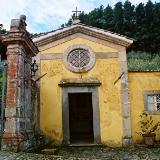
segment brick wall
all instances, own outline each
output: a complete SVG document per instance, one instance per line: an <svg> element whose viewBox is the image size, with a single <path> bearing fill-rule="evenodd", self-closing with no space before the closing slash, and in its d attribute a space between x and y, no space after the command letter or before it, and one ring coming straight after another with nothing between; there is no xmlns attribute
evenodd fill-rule
<svg viewBox="0 0 160 160"><path fill-rule="evenodd" d="M11 21L11 25L10 30L3 38L2 42L7 46L7 92L6 99L5 118L6 118L3 137L2 140L2 150L13 150L17 151L19 150L23 150L31 146L34 135L32 124L32 120L33 116L32 115L31 94L32 90L31 83L32 76L31 73L31 69L32 57L35 56L38 51L37 47L34 44L30 38L28 33L26 30L25 16L21 16L20 19L15 19Z"/></svg>

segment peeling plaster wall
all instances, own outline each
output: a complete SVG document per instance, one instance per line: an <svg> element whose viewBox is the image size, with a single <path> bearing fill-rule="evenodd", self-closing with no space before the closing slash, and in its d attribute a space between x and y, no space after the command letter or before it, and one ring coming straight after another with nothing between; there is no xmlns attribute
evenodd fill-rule
<svg viewBox="0 0 160 160"><path fill-rule="evenodd" d="M140 131L138 123L140 119L139 115L143 112L145 108L144 99L144 95L145 91L160 91L160 72L129 72L129 91L131 107L131 119L132 133L133 141L136 142L141 142L143 137L136 133ZM160 113L156 115L152 114L150 115L152 115L155 122L160 121ZM160 133L158 130L156 138L158 140L160 140Z"/></svg>
<svg viewBox="0 0 160 160"><path fill-rule="evenodd" d="M42 60L40 61L41 71L41 75L47 73L47 75L41 79L40 86L40 126L42 131L53 140L57 143L61 143L63 139L62 122L62 88L57 85L63 79L78 78L76 79L91 78L97 78L101 82L101 86L99 88L99 99L100 121L100 129L101 143L106 145L113 146L122 146L123 128L123 124L121 94L121 84L119 80L115 85L114 83L120 75L120 71L119 62L118 58L107 58L105 59L97 59L95 65L92 70L85 73L74 73L66 69L63 63L63 59ZM87 45L92 48L93 52L116 52L117 49L107 46L97 43L81 38L77 38L58 45L54 47L50 46L49 49L42 50L42 54L49 53L63 53L70 46L74 44L83 44Z"/></svg>

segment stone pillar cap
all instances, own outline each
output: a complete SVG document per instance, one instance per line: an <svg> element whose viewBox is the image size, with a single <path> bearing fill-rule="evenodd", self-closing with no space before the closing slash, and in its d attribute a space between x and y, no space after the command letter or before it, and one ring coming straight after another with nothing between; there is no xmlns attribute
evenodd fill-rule
<svg viewBox="0 0 160 160"><path fill-rule="evenodd" d="M26 25L27 27L26 20L26 16L25 15L21 15L19 19L12 19L11 21L10 30L14 32L15 31L27 30L26 29Z"/></svg>

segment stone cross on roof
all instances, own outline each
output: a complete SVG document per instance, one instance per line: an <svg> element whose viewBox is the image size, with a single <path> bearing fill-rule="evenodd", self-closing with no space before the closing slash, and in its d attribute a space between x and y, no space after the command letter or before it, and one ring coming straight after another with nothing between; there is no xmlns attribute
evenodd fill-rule
<svg viewBox="0 0 160 160"><path fill-rule="evenodd" d="M74 17L73 15L73 19L72 23L73 25L76 24L80 23L79 17L78 13L82 13L81 12L80 10L79 12L76 6L76 10L71 12L75 13Z"/></svg>
<svg viewBox="0 0 160 160"><path fill-rule="evenodd" d="M81 12L80 10L79 12L76 6L76 10L71 12L75 13L75 18L78 19L78 13L82 13Z"/></svg>

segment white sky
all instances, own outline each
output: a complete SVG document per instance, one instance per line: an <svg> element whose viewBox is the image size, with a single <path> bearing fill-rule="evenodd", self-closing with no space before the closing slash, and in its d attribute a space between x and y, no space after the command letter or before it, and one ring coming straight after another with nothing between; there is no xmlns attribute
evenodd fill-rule
<svg viewBox="0 0 160 160"><path fill-rule="evenodd" d="M112 6L120 0L0 0L0 14L1 12L0 20L0 24L4 24L4 28L9 29L11 19L15 18L19 18L20 14L25 14L27 17L27 28L30 32L35 33L43 32L56 29L61 26L61 24L65 23L70 18L72 14L72 10L75 10L76 6L79 8L77 9L85 12L86 14L95 8L100 6L101 4L105 7L109 4ZM145 3L149 0L129 0L135 5L141 3L139 2ZM160 2L160 0L156 0L156 2ZM120 1L124 2L124 0Z"/></svg>

